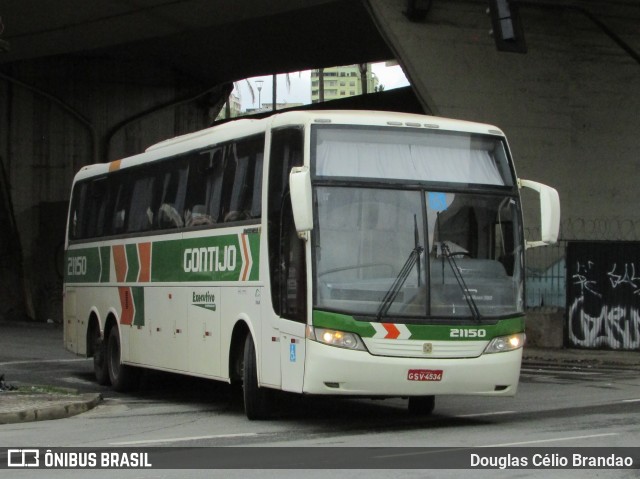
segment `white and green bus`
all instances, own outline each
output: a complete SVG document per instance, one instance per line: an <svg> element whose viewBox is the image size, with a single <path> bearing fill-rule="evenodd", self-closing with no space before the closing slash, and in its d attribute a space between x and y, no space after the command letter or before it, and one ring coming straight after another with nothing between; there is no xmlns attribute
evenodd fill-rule
<svg viewBox="0 0 640 479"><path fill-rule="evenodd" d="M539 183L517 179L504 134L494 126L418 115L364 111L297 111L255 120L238 120L162 142L131 158L83 167L73 182L67 229L64 298L64 340L67 350L93 358L97 381L123 391L135 384L141 367L208 378L242 386L246 414L251 420L268 417L274 390L317 395L408 398L409 411L426 415L434 409L434 396L449 394L507 396L516 394L524 340L524 241L519 188L527 185L540 193L541 244L556 241L560 219L557 191Z"/></svg>

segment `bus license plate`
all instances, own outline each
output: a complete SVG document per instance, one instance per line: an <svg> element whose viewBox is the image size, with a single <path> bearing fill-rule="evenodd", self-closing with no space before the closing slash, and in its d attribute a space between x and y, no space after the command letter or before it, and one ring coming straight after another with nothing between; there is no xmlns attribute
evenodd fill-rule
<svg viewBox="0 0 640 479"><path fill-rule="evenodd" d="M443 374L443 370L434 370L416 369L412 369L408 371L407 380L412 381L441 381Z"/></svg>

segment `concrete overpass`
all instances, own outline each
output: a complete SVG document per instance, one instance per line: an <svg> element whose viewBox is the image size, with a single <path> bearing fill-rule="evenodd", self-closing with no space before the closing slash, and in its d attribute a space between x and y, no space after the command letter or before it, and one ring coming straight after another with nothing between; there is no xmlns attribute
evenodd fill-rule
<svg viewBox="0 0 640 479"><path fill-rule="evenodd" d="M0 282L0 316L28 315L58 319L59 268L65 209L73 174L82 165L137 153L158 140L208 126L229 91L229 83L251 76L337 65L397 59L410 79L411 88L357 100L360 107L419 111L498 124L509 136L519 175L557 186L562 199L565 239L640 239L640 214L636 209L635 179L640 169L638 122L640 107L640 3L634 0L512 1L510 5L518 8L528 53L499 52L489 33L488 0L216 0L111 0L77 1L10 0L0 6L3 27L0 36L0 156L5 174L0 219L3 223ZM16 278L21 267L25 274L25 288Z"/></svg>

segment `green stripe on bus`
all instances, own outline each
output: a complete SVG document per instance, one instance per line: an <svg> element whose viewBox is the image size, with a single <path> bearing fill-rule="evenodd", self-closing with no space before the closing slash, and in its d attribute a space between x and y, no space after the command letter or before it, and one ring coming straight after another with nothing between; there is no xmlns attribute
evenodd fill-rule
<svg viewBox="0 0 640 479"><path fill-rule="evenodd" d="M259 234L247 234L248 248L246 255L238 235L225 235L185 239L180 241L160 241L153 243L152 248L151 282L224 281L255 280L259 279ZM243 278L245 271L247 275Z"/></svg>
<svg viewBox="0 0 640 479"><path fill-rule="evenodd" d="M260 240L260 233L250 233L242 235L234 234L175 240L156 241L151 244L151 282L182 282L255 281L259 280ZM68 250L65 254L65 283L106 283L116 279L110 277L113 258L112 248L108 246ZM141 268L138 243L124 245L127 263L126 283L137 283L140 276Z"/></svg>
<svg viewBox="0 0 640 479"><path fill-rule="evenodd" d="M132 297L134 305L135 310L133 320L133 326L144 326L145 322L144 319L145 315L144 300L144 295L145 287L131 287Z"/></svg>
<svg viewBox="0 0 640 479"><path fill-rule="evenodd" d="M127 272L125 281L129 283L133 282L137 282L140 266L138 255L137 244L127 244L125 248L127 260Z"/></svg>
<svg viewBox="0 0 640 479"><path fill-rule="evenodd" d="M374 335L376 331L370 322L356 321L352 316L315 310L314 309L312 318L313 326L318 327L357 333L362 337L370 337Z"/></svg>
<svg viewBox="0 0 640 479"><path fill-rule="evenodd" d="M101 272L99 281L102 283L109 282L110 278L110 267L111 251L111 247L99 247L100 252Z"/></svg>
<svg viewBox="0 0 640 479"><path fill-rule="evenodd" d="M248 279L250 281L255 281L259 280L259 269L260 247L260 235L256 233L257 234L249 234L247 235L249 242L252 260L252 265Z"/></svg>
<svg viewBox="0 0 640 479"><path fill-rule="evenodd" d="M416 340L478 340L479 336L469 335L462 333L452 334L452 330L476 331L481 330L487 331L481 338L485 340L500 336L523 332L525 328L525 320L523 316L498 321L494 324L470 324L464 325L420 324L392 323L396 324L403 324L412 335L407 339ZM371 322L355 320L352 316L314 310L312 320L315 327L327 328L356 333L365 338L370 338L376 334L376 330Z"/></svg>
<svg viewBox="0 0 640 479"><path fill-rule="evenodd" d="M65 257L65 282L70 283L95 283L99 281L101 277L101 262L98 248L83 248L67 251Z"/></svg>

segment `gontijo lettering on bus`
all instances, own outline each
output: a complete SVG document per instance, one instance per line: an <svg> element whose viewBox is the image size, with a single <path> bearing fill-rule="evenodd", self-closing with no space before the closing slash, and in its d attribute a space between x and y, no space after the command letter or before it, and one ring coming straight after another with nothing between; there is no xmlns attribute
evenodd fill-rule
<svg viewBox="0 0 640 479"><path fill-rule="evenodd" d="M153 282L184 281L249 281L258 279L259 233L244 234L212 236L184 239L180 241L161 241L153 243L151 278Z"/></svg>
<svg viewBox="0 0 640 479"><path fill-rule="evenodd" d="M226 245L221 253L219 246L215 246L196 248L188 248L184 250L184 257L183 268L185 273L194 272L214 272L235 271L237 262L237 250L235 245Z"/></svg>
<svg viewBox="0 0 640 479"><path fill-rule="evenodd" d="M69 283L130 283L208 281L256 281L259 277L259 233L248 233L140 243L68 250L65 262L65 280Z"/></svg>

